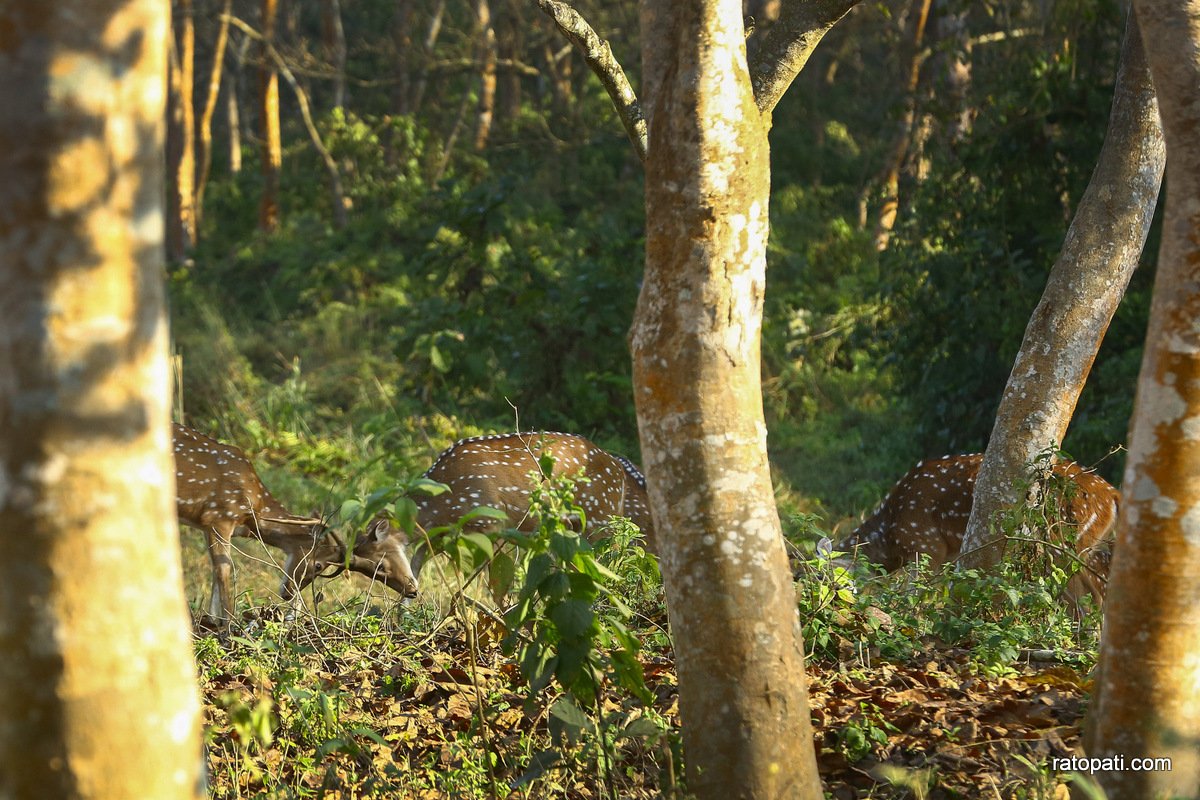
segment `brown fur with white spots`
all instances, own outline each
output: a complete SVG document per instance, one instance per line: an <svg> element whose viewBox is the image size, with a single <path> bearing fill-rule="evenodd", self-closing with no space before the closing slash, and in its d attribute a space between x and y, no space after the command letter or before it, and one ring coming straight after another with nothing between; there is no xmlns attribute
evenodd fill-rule
<svg viewBox="0 0 1200 800"><path fill-rule="evenodd" d="M922 555L928 555L931 567L936 568L958 556L971 510L976 479L983 454L944 457L919 463L898 482L878 509L838 546L839 550L856 551L892 572ZM1066 594L1072 599L1081 598L1084 592L1091 593L1098 604L1103 600L1119 503L1119 493L1107 481L1071 462L1053 465L1055 475L1072 480L1077 487L1063 512L1066 522L1076 526L1076 549L1085 567L1068 584Z"/></svg>
<svg viewBox="0 0 1200 800"><path fill-rule="evenodd" d="M424 477L448 485L448 493L414 496L418 509L417 521L424 530L451 525L471 510L483 506L499 509L507 513L509 526L526 532L535 529L537 521L529 515L530 494L538 482L530 475L539 472L538 458L548 452L554 459L553 476L575 477L581 474L590 479L575 486L575 502L585 513L588 535L593 533L615 516L627 517L640 528L649 549L653 549L653 526L643 474L630 460L607 453L582 436L560 432L500 434L463 439L441 453ZM375 519L364 538L380 541L399 533L383 519ZM493 530L504 526L499 521L481 517L468 524L474 530ZM426 547L418 542L412 560L413 573L418 575L427 556Z"/></svg>
<svg viewBox="0 0 1200 800"><path fill-rule="evenodd" d="M339 570L345 559L345 546L331 533L327 535L320 518L294 516L278 503L264 486L245 454L238 448L216 440L174 422L173 434L176 468L177 514L180 522L205 532L213 574L210 614L223 624L229 622L233 609L231 584L233 536L254 536L286 553L285 576L280 592L285 600L298 599L298 593L329 566ZM387 574L386 585L406 596L415 596L417 589L401 536L384 543L360 542L351 557L351 569L368 575Z"/></svg>

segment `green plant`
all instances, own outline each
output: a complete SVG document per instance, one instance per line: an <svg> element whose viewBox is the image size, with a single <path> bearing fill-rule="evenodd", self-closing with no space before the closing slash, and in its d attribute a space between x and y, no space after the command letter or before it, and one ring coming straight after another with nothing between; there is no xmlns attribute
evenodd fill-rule
<svg viewBox="0 0 1200 800"><path fill-rule="evenodd" d="M897 728L886 721L882 715L881 709L873 703L860 702L858 714L837 732L837 745L848 761L856 762L873 753L881 752L887 745L889 732L898 732Z"/></svg>

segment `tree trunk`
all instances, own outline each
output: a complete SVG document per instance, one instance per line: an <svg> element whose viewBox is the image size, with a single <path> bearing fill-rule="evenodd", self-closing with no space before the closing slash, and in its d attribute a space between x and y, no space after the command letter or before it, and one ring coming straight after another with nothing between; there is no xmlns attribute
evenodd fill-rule
<svg viewBox="0 0 1200 800"><path fill-rule="evenodd" d="M411 93L412 71L416 62L414 57L411 32L413 11L413 0L398 0L392 19L392 40L395 52L393 58L395 68L394 83L391 96L391 107L395 114L403 115L409 112Z"/></svg>
<svg viewBox="0 0 1200 800"><path fill-rule="evenodd" d="M341 108L345 107L346 92L346 60L347 56L346 43L340 8L340 0L322 0L322 29L324 40L324 46L332 65L334 73L333 84L333 108Z"/></svg>
<svg viewBox="0 0 1200 800"><path fill-rule="evenodd" d="M164 267L165 99L170 7L154 0L123 2L12 0L6 6L0 77L0 171L6 178L0 193L0 535L4 545L0 574L0 797L13 800L161 798L167 800L203 797L199 702L176 530L168 403L171 394L162 277Z"/></svg>
<svg viewBox="0 0 1200 800"><path fill-rule="evenodd" d="M1112 800L1155 797L1200 798L1200 670L1200 539L1196 514L1200 504L1200 449L1197 445L1200 414L1200 233L1200 1L1139 0L1135 5L1160 106L1170 168L1161 245L1147 337L1132 418L1121 515L1105 611L1104 637L1087 741L1089 757L1122 756L1126 768L1095 776ZM1132 758L1170 757L1170 768L1150 770L1131 769Z"/></svg>
<svg viewBox="0 0 1200 800"><path fill-rule="evenodd" d="M520 61L524 53L524 34L526 23L520 12L520 7L516 3L508 2L503 5L497 26L497 50L499 57L514 65ZM523 102L522 79L521 72L514 68L508 68L499 78L497 89L497 121L502 128L517 119L520 114Z"/></svg>
<svg viewBox="0 0 1200 800"><path fill-rule="evenodd" d="M895 137L878 182L882 184L884 197L874 229L874 243L879 252L887 249L899 210L899 185L901 173L908 155L916 127L917 113L917 93L920 81L920 72L923 59L922 46L932 0L913 0L909 16L909 33L910 49L906 62L906 76L904 86L903 108Z"/></svg>
<svg viewBox="0 0 1200 800"><path fill-rule="evenodd" d="M197 225L201 223L203 215L203 197L211 167L212 155L212 122L218 101L222 74L224 70L224 58L228 37L232 0L224 0L215 43L212 67L210 71L207 92L197 136L198 169L194 203Z"/></svg>
<svg viewBox="0 0 1200 800"><path fill-rule="evenodd" d="M279 220L279 176L282 160L279 101L278 71L268 52L274 41L278 12L278 0L262 0L262 33L264 40L260 49L260 105L259 114L263 144L262 163L263 187L260 202L259 226L262 231L271 232L277 228Z"/></svg>
<svg viewBox="0 0 1200 800"><path fill-rule="evenodd" d="M417 79L413 91L413 97L409 107L409 113L414 114L418 113L422 105L428 82L428 68L431 60L439 37L446 6L445 0L438 0L430 19L429 26L422 44L423 52Z"/></svg>
<svg viewBox="0 0 1200 800"><path fill-rule="evenodd" d="M767 461L760 379L760 339L770 183L766 118L758 110L747 69L740 1L716 0L680 5L668 0L643 0L641 7L642 50L649 142L646 175L647 242L646 273L631 334L639 427L656 528L662 532L662 564L676 649L688 785L698 798L820 798L822 793L815 762L798 616Z"/></svg>
<svg viewBox="0 0 1200 800"><path fill-rule="evenodd" d="M236 65L226 82L228 89L226 93L227 102L226 107L228 131L228 151L230 172L235 175L240 173L242 164L241 135L240 93L244 71L245 59L250 39L244 36L234 50L236 54Z"/></svg>
<svg viewBox="0 0 1200 800"><path fill-rule="evenodd" d="M1032 315L1000 405L975 490L972 512L962 547L962 565L972 567L995 565L1002 557L1002 543L990 527L997 513L1019 501L1015 486L1034 457L1047 447L1061 443L1099 346L1141 255L1153 214L1163 174L1164 148L1155 94L1134 15L1129 16L1107 135L1099 159L1039 303Z"/></svg>
<svg viewBox="0 0 1200 800"><path fill-rule="evenodd" d="M175 19L175 32L171 47L168 112L169 117L167 155L169 167L168 176L167 255L171 261L182 261L196 243L195 177L196 170L194 106L193 101L194 73L194 17L192 0L177 0Z"/></svg>
<svg viewBox="0 0 1200 800"><path fill-rule="evenodd" d="M476 0L476 9L481 69L480 74L480 91L473 146L476 151L481 151L486 148L494 117L497 77L496 73L497 43L488 0Z"/></svg>

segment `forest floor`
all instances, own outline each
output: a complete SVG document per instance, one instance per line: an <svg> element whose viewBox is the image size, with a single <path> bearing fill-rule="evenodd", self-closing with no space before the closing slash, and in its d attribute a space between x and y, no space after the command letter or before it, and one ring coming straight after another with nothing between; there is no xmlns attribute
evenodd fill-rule
<svg viewBox="0 0 1200 800"><path fill-rule="evenodd" d="M252 619L239 633L223 639L198 633L197 643L207 726L211 797L568 798L628 798L687 797L678 784L678 689L672 656L664 638L647 646L640 656L653 706L614 692L601 703L609 758L594 734L572 743L552 742L554 692L547 689L529 699L514 659L501 653L498 628L478 621L471 632L474 656L462 626L451 619L423 635L387 628L378 617L363 613L354 618L308 618L283 624ZM1050 770L1051 759L1076 754L1090 683L1072 668L1048 663L1016 665L1007 677L980 675L966 652L928 642L906 663L866 663L870 656L845 646L845 660L811 661L807 666L819 770L829 798L1066 798L1065 778Z"/></svg>

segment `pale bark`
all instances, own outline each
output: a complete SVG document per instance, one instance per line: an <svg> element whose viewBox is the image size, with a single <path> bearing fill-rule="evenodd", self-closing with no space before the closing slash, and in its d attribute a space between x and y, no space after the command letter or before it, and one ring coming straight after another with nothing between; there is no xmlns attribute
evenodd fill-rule
<svg viewBox="0 0 1200 800"><path fill-rule="evenodd" d="M170 45L170 92L168 106L169 125L167 135L168 184L167 255L173 261L181 261L196 244L195 174L196 170L194 95L194 17L192 0L177 0L175 11L175 32Z"/></svg>
<svg viewBox="0 0 1200 800"><path fill-rule="evenodd" d="M1200 1L1139 0L1135 5L1160 106L1170 172L1151 313L1132 420L1121 515L1110 580L1096 698L1093 702L1087 744L1089 757L1124 756L1127 769L1096 775L1111 800L1158 797L1200 798L1200 626L1200 418L1200 194ZM1134 757L1171 757L1170 770L1138 771L1127 767Z"/></svg>
<svg viewBox="0 0 1200 800"><path fill-rule="evenodd" d="M249 37L244 37L234 50L236 57L236 67L226 81L228 87L226 98L229 167L232 174L240 173L242 164L241 139L241 121L239 93L244 72L245 58L250 41Z"/></svg>
<svg viewBox="0 0 1200 800"><path fill-rule="evenodd" d="M819 798L823 795L816 770L798 616L767 461L760 379L760 340L770 188L767 123L756 105L746 61L740 1L717 0L681 5L668 0L642 0L641 20L649 145L646 166L647 249L646 272L631 335L639 428L656 529L662 532L662 565L676 652L689 790L699 798Z"/></svg>
<svg viewBox="0 0 1200 800"><path fill-rule="evenodd" d="M490 135L494 116L497 79L496 67L497 55L497 43L488 0L476 0L475 5L478 36L479 61L481 65L480 74L480 91L473 146L477 152L485 149Z"/></svg>
<svg viewBox="0 0 1200 800"><path fill-rule="evenodd" d="M551 18L562 33L579 49L609 95L628 136L640 160L646 161L646 124L635 93L607 41L600 38L582 16L568 5L557 0L537 0L539 7Z"/></svg>
<svg viewBox="0 0 1200 800"><path fill-rule="evenodd" d="M1141 256L1160 188L1164 162L1164 147L1155 94L1135 20L1131 13L1122 53L1107 136L1091 179L1076 212L1041 299L1028 324L1023 341L1003 395L976 487L971 517L963 542L963 566L980 567L997 563L1002 555L1002 538L990 525L997 513L1019 501L1016 486L1039 451L1062 442L1080 394L1105 333Z"/></svg>
<svg viewBox="0 0 1200 800"><path fill-rule="evenodd" d="M270 54L274 40L278 13L278 0L262 0L262 29L259 106L259 121L262 139L262 165L263 185L259 211L259 226L262 231L273 232L279 225L279 185L282 154L279 106L278 69Z"/></svg>
<svg viewBox="0 0 1200 800"><path fill-rule="evenodd" d="M14 0L5 5L5 35L0 38L0 231L0 534L5 552L0 565L0 795L10 800L159 798L173 800L202 797L201 719L176 527L168 404L171 392L162 275L164 267L165 106L168 5L157 0L117 2Z"/></svg>
<svg viewBox="0 0 1200 800"><path fill-rule="evenodd" d="M229 29L232 0L225 0L219 17L217 35L214 46L213 64L210 71L206 96L197 133L197 159L198 165L194 204L197 227L201 224L203 217L203 199L211 167L212 155L212 122L218 101Z"/></svg>

